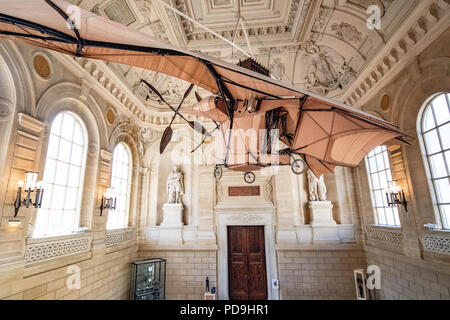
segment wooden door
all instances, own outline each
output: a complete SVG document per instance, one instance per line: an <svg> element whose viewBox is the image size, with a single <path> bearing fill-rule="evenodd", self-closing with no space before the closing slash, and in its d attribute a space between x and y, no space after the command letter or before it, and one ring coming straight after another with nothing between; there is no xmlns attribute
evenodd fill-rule
<svg viewBox="0 0 450 320"><path fill-rule="evenodd" d="M267 283L265 253L264 227L255 226L247 227L242 227L228 227L228 265L229 287L229 294L230 300L267 300Z"/></svg>

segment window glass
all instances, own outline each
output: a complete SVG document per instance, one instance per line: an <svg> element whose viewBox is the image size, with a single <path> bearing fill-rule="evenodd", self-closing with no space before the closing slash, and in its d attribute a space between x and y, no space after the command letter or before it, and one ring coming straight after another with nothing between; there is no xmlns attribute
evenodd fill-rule
<svg viewBox="0 0 450 320"><path fill-rule="evenodd" d="M116 206L116 210L110 210L108 214L107 229L116 229L123 228L128 226L128 222L130 202L131 176L132 168L131 153L128 146L120 142L115 148L113 154L112 163L111 186L114 190L114 194L117 200Z"/></svg>
<svg viewBox="0 0 450 320"><path fill-rule="evenodd" d="M419 136L421 136L425 147L422 151L428 164L428 173L434 192L432 195L437 206L439 214L439 221L444 229L449 229L450 218L449 214L450 196L450 186L449 182L450 168L450 94L441 94L433 99L425 108L419 129Z"/></svg>
<svg viewBox="0 0 450 320"><path fill-rule="evenodd" d="M397 207L389 207L386 198L385 189L388 185L388 181L392 181L392 177L389 160L388 152L386 146L381 146L374 149L366 158L366 164L372 201L374 209L376 223L380 225L396 226L400 226L399 214Z"/></svg>
<svg viewBox="0 0 450 320"><path fill-rule="evenodd" d="M43 181L45 185L42 208L38 209L35 228L33 236L38 237L69 234L78 230L79 226L79 216L86 158L86 153L87 137L84 125L80 119L74 114L70 112L64 112L57 115L53 121L51 127L49 140L43 177ZM77 132L76 140L74 133Z"/></svg>

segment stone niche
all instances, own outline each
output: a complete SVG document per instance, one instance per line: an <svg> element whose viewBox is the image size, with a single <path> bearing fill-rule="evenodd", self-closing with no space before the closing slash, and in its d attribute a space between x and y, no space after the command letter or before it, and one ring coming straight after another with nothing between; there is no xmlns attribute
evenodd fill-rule
<svg viewBox="0 0 450 320"><path fill-rule="evenodd" d="M170 174L175 165L183 174L184 178L184 194L182 198L183 207L184 205L182 220L184 225L188 225L191 223L192 205L192 170L190 160L184 157L182 158L177 157L175 161L172 152L166 152L161 158L158 169L157 215L157 225L162 225L164 214L164 207L167 201L167 188L166 184L167 178Z"/></svg>

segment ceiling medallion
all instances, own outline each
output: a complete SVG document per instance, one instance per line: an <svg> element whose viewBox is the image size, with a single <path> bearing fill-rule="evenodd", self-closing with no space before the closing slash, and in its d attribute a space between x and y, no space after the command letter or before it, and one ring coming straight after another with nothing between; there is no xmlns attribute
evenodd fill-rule
<svg viewBox="0 0 450 320"><path fill-rule="evenodd" d="M387 93L385 93L382 97L381 101L380 106L383 111L385 111L389 110L390 104L390 95Z"/></svg>
<svg viewBox="0 0 450 320"><path fill-rule="evenodd" d="M108 109L106 115L106 117L108 124L112 125L113 123L114 125L115 119L115 114L113 110L112 109Z"/></svg>
<svg viewBox="0 0 450 320"><path fill-rule="evenodd" d="M47 59L42 55L38 54L33 59L33 63L34 69L39 76L45 79L48 79L51 75L51 68L49 63Z"/></svg>

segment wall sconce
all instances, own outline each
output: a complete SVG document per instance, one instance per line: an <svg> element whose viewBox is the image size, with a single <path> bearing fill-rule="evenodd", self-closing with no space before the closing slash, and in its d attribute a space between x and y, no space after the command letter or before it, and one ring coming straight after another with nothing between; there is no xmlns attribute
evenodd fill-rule
<svg viewBox="0 0 450 320"><path fill-rule="evenodd" d="M27 172L26 175L26 181L18 181L18 189L16 199L14 203L15 213L14 217L16 217L21 206L28 208L32 205L36 208L41 208L44 190L44 185L42 181L36 183L37 178L39 173ZM26 197L22 200L22 189L25 186ZM35 199L34 203L31 197L31 193L36 192Z"/></svg>
<svg viewBox="0 0 450 320"><path fill-rule="evenodd" d="M385 192L386 192L387 204L388 202L389 207L392 207L398 205L403 205L406 211L407 212L408 212L407 205L407 203L405 195L401 187L397 185L397 181L390 181L392 182L388 182L388 186Z"/></svg>
<svg viewBox="0 0 450 320"><path fill-rule="evenodd" d="M109 209L110 210L115 210L116 208L117 199L118 198L114 197L114 189L112 188L107 188L102 198L101 211L100 216L102 216L103 210Z"/></svg>

